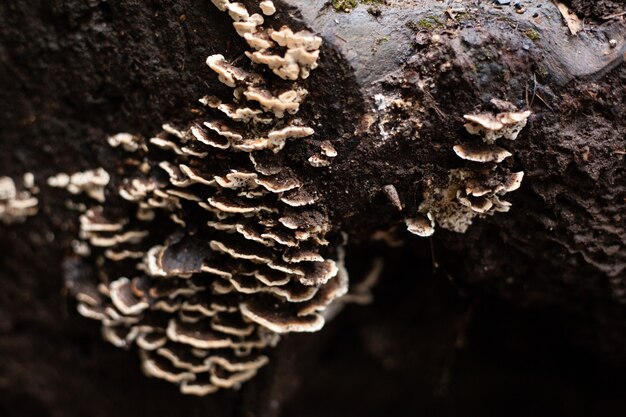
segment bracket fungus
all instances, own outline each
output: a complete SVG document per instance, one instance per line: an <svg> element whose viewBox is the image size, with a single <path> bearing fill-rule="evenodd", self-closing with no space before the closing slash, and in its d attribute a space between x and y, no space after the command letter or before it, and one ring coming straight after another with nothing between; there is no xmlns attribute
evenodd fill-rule
<svg viewBox="0 0 626 417"><path fill-rule="evenodd" d="M468 122L464 126L470 134L481 135L486 143L493 144L497 139L502 138L510 140L515 140L526 124L531 112L527 110L523 112L512 112L500 113L495 115L487 113L472 115L465 115L464 117Z"/></svg>
<svg viewBox="0 0 626 417"><path fill-rule="evenodd" d="M298 174L285 149L296 141L314 150L297 163L321 169L332 165L339 152L328 138L315 137L318 123L299 110L309 94L304 81L317 66L323 39L311 32L278 25L275 3L265 0L253 6L226 0L211 0L216 7L231 17L235 31L248 47L246 63L236 63L220 53L209 56L205 62L215 78L228 88L199 99L204 106L197 118L182 126L163 124L160 132L148 138L122 132L108 138L109 145L124 154L119 170L124 176L109 186L109 176L102 168L68 175L62 173L48 179L49 186L64 188L74 194L84 193L98 203L82 211L79 238L74 245L77 259L66 264L66 285L77 300L79 314L101 322L103 338L119 348L137 347L145 374L176 384L183 394L202 395L240 386L268 362L268 351L278 343L283 333L319 331L345 302L367 302L381 267L377 262L372 274L350 291L344 260L345 235L331 221L324 195L306 175ZM450 171L447 187L426 189L418 215L404 220L409 232L424 237L434 234L435 225L464 233L474 217L508 209L510 205L499 197L518 188L524 173L508 173L498 165L512 154L494 143L497 138L516 139L530 112L466 116L468 133L483 136L481 144L458 144L453 150L468 166ZM382 191L398 213L408 211L394 185L388 183ZM112 213L103 206L106 192L118 194L128 211ZM384 107L413 113L424 111L420 104L396 98ZM390 118L383 118L382 137L413 126L393 126ZM99 274L85 273L88 260L96 264ZM251 6L263 14L250 12Z"/></svg>
<svg viewBox="0 0 626 417"><path fill-rule="evenodd" d="M52 187L63 188L72 194L77 194L84 193L91 198L102 203L105 201L105 188L110 180L109 174L102 168L71 174L61 173L47 179L47 184ZM127 150L133 151L132 139L122 136L123 134L119 134L109 139L109 143L115 147L121 145Z"/></svg>
<svg viewBox="0 0 626 417"><path fill-rule="evenodd" d="M36 215L38 211L38 199L32 195L38 192L34 182L34 177L30 172L24 175L22 183L23 187L20 191L11 177L0 177L0 221L6 224L18 223L25 221L27 217Z"/></svg>
<svg viewBox="0 0 626 417"><path fill-rule="evenodd" d="M322 39L307 31L294 32L284 25L279 31L265 26L263 16L250 13L242 3L213 0L218 9L229 13L236 31L252 49L247 54L251 61L246 69L237 67L221 54L209 56L206 62L219 81L233 90L233 98L208 96L199 100L207 106L205 116L180 129L164 124L160 133L149 139L121 132L108 138L109 144L135 161L116 191L130 206L128 218L111 216L103 206L93 206L80 216L80 244L84 249L78 253L97 262L100 282L93 282L91 276L67 273L67 286L78 301L78 311L85 317L101 321L103 338L118 347L137 346L145 374L177 384L184 394L206 395L223 388L237 388L268 362L267 350L277 344L282 333L317 331L323 327L328 306L337 307L348 290L348 278L343 266L342 235L332 234L326 211L317 207L318 195L286 165L281 152L287 143L315 135L314 129L296 116L308 92L298 81L307 77L317 64ZM102 204L109 177L103 169L70 175L60 174L47 180L50 186L63 187L75 194L84 192ZM323 142L321 154L329 163L337 154L330 141ZM275 82L258 69L258 64L266 65L282 80ZM259 4L266 17L277 12L270 0Z"/></svg>
<svg viewBox="0 0 626 417"><path fill-rule="evenodd" d="M464 125L468 133L481 136L482 143L465 143L454 145L453 150L457 157L468 162L467 167L450 170L447 185L443 187L432 187L424 191L424 199L419 208L422 216L406 219L407 231L422 237L433 235L435 224L445 229L460 233L464 233L472 223L474 217L509 211L511 204L500 197L521 187L524 172L510 172L500 164L514 154L495 144L496 140L503 138L514 141L526 124L531 111L493 114L487 113L463 116L469 122Z"/></svg>

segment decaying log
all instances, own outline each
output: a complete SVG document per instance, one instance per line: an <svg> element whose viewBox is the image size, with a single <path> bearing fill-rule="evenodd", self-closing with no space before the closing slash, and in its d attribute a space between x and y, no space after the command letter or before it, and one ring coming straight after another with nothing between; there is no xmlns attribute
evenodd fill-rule
<svg viewBox="0 0 626 417"><path fill-rule="evenodd" d="M253 49L233 28L232 21L254 21L239 11L218 11L227 1L60 0L0 3L0 114L4 127L0 165L0 405L1 415L200 415L235 416L408 414L436 409L451 415L467 409L479 416L489 412L484 397L516 398L516 393L534 387L552 390L554 401L532 394L530 402L559 414L576 409L580 390L592 414L625 409L620 395L626 383L614 377L614 391L598 399L590 382L605 382L599 373L621 377L626 363L626 107L626 30L624 4L613 1L364 1L286 0L270 2L243 1L241 7L264 14L268 32L254 42L273 39L279 46ZM76 304L95 307L85 315L101 318L100 302L86 301L100 278L113 287L112 306L131 317L149 306L128 298L131 284L116 267L98 260L136 256L130 251L109 253L94 248L143 239L124 228L150 215L128 183L134 178L168 184L161 193L191 201L204 199L208 211L248 220L246 211L277 211L283 227L306 232L307 251L280 250L284 265L265 249L288 238L257 233L245 224L213 221L214 235L192 228L198 214L182 203L174 217L150 219L145 250L147 275L211 273L224 265L201 263L210 251L255 264L267 258L273 272L310 263L298 279L303 287L325 288L326 299L310 304L304 319L278 318L264 305L236 304L247 320L226 326L228 332L247 332L249 323L276 333L319 330L324 321L316 315L344 292L328 285L346 267L352 286L344 301L373 301L367 306L348 305L317 334L289 335L258 364L269 363L248 383L218 375L220 392L200 399L181 395L169 385L142 376L136 356L104 344L97 325L75 314ZM247 185L276 204L258 209L222 196ZM180 191L216 180L203 175L211 170L225 170L210 198ZM298 55L296 66L272 64L292 42L320 59ZM226 226L261 246L251 252L222 238ZM214 97L232 97L234 91L260 108L219 107ZM275 294L290 301L307 296L291 288ZM221 289L240 293L245 283L231 279ZM259 132L255 126L269 125L267 138L240 139ZM385 265L372 298L368 288L380 266ZM193 135L208 147L180 148ZM254 159L262 148L281 165ZM307 204L323 217L299 216ZM279 105L270 92L291 92ZM187 374L166 377L178 383L194 377ZM560 378L565 369L575 375L571 384ZM212 393L214 380L195 393ZM493 388L510 378L510 389ZM269 284L264 296L274 296L274 283ZM500 413L509 412L508 405L495 405ZM237 121L237 132L222 121ZM558 380L546 383L545 373Z"/></svg>

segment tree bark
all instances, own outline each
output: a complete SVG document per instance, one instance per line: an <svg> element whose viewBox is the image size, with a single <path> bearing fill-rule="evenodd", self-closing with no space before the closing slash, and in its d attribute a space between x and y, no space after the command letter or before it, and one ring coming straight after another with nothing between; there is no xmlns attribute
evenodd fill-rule
<svg viewBox="0 0 626 417"><path fill-rule="evenodd" d="M522 9L489 1L446 2L410 1L364 2L349 12L337 11L332 2L287 0L277 3L279 22L320 33L324 40L320 65L306 82L310 93L302 118L315 121L317 137L331 141L339 155L327 170L305 168L312 141L290 147L289 166L317 186L335 229L349 235L347 266L354 279L365 276L373 258L380 257L387 263L370 306L348 306L318 334L286 336L260 374L241 388L202 398L184 397L168 384L142 376L136 356L102 342L97 324L79 317L64 287L62 266L78 233L78 213L67 206L68 195L45 185L50 176L102 167L111 174L106 203L115 211L122 204L111 195L122 180L119 157L106 143L106 136L119 132L153 136L163 123L184 124L198 117L198 98L225 89L203 64L211 53L244 60L245 43L233 33L229 17L204 0L56 0L0 3L0 120L2 124L0 175L15 178L32 171L39 189L39 213L20 224L0 225L0 416L80 416L183 415L256 416L414 415L420 412L445 415L621 415L625 411L626 319L626 32L623 2L575 0L568 4L580 19L581 30L573 36L553 2L525 1ZM502 166L526 173L520 189L507 195L512 210L476 219L465 234L438 228L431 238L419 238L406 232L405 219L418 215L423 192L433 184L444 186L451 170L464 166L451 150L466 137L463 115L499 111L493 98L533 112L526 127L507 147L513 154ZM382 230L405 245L393 248L371 238ZM403 208L399 211L384 193L393 184ZM412 104L380 106L381 97L389 103L398 100Z"/></svg>

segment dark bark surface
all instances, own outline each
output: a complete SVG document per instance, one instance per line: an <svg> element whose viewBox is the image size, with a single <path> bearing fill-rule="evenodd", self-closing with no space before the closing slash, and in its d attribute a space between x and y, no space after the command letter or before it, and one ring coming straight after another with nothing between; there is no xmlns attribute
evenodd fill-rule
<svg viewBox="0 0 626 417"><path fill-rule="evenodd" d="M295 7L280 18L321 33L326 40L321 64L307 83L311 93L303 118L317 119L319 135L332 140L340 154L328 172L301 168L307 144L291 149L291 165L324 189L324 200L336 224L351 235L347 266L354 277L365 274L374 257L383 256L387 265L370 306L349 306L319 334L287 336L260 375L240 389L203 398L185 397L168 384L143 377L136 356L102 342L97 324L79 317L63 287L62 261L71 253L71 242L77 234L77 213L66 207L67 194L44 187L48 176L103 166L113 176L109 192L119 183L117 155L104 143L107 135L123 131L151 135L164 123L193 120L198 97L222 88L203 63L207 55L221 53L233 59L243 54L243 43L233 36L229 20L208 1L56 0L1 2L0 17L0 174L15 177L33 171L40 188L40 213L23 224L0 227L0 416L127 416L142 415L289 416L398 415L622 416L626 410L626 308L620 290L626 288L626 108L625 25L622 17L602 19L623 12L623 2L573 0L570 4L587 26L573 38L550 2L525 2L526 13L485 5L450 20L446 4L418 1L359 7L350 14L337 13L322 1L284 2ZM506 164L527 172L522 188L511 195L512 211L476 221L465 235L439 230L432 238L422 239L399 233L407 245L394 249L368 240L371 233L403 222L404 215L415 213L424 184L445 180L448 170L459 165L449 150L463 134L463 114L489 109L493 97L533 110L530 122L513 146L515 156ZM385 142L367 122L377 93L421 102L421 111L393 113L400 134ZM400 214L380 192L385 184L395 185L406 207ZM436 25L419 24L430 16L437 16ZM430 83L426 91L418 85L426 78ZM108 205L118 204L111 194Z"/></svg>

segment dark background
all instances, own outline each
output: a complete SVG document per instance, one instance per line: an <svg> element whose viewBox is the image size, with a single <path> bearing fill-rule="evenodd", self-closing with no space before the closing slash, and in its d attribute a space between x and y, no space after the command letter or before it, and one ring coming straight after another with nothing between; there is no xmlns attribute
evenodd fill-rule
<svg viewBox="0 0 626 417"><path fill-rule="evenodd" d="M578 332L567 331L572 321L554 309L520 310L484 294L463 294L442 270L433 271L431 258L419 256L426 248L414 245L388 253L389 259L371 306L349 306L319 334L286 336L263 371L239 391L223 392L204 398L183 396L170 384L142 376L137 357L100 340L98 324L78 316L61 288L60 274L52 262L48 271L26 261L34 255L23 244L2 244L0 263L0 415L4 417L180 415L287 416L413 416L417 415L468 416L622 416L626 406L624 369L602 361L601 355L579 347L574 337ZM40 254L44 259L52 261L55 254Z"/></svg>

